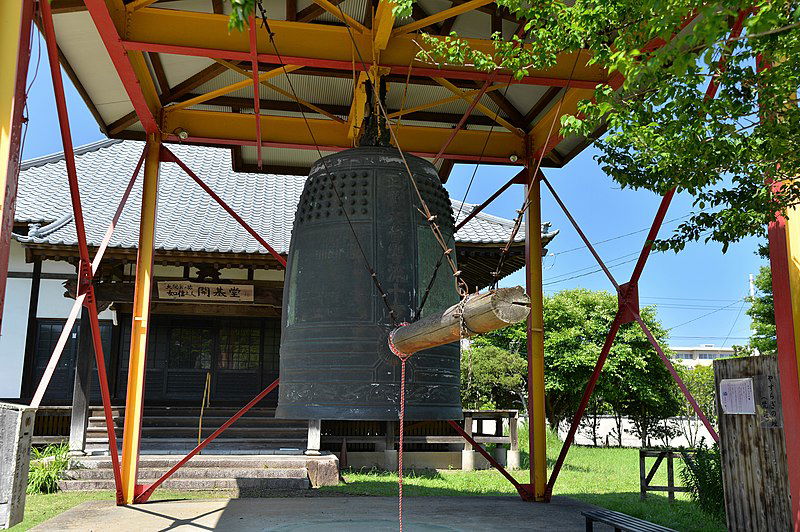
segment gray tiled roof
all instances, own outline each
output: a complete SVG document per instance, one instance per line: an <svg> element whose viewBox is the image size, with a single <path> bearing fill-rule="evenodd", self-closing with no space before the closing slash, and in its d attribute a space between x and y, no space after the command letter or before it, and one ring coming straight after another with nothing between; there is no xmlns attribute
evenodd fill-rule
<svg viewBox="0 0 800 532"><path fill-rule="evenodd" d="M303 177L253 173L239 173L232 170L230 149L181 145L169 145L172 150L280 253L288 253L293 216L305 181ZM159 250L252 253L267 253L264 249L175 164L163 164L160 172L157 214L156 245ZM76 161L89 245L99 245L142 152L145 143L138 141L105 140L76 149ZM26 161L21 168L15 222L40 224L27 237L17 236L20 241L57 245L75 245L77 241L73 223L63 153ZM480 213L455 235L459 243L489 244L507 241L513 226L512 221ZM132 191L111 241L110 247L135 248L138 241L138 208L141 202L141 186L139 180ZM476 205L464 204L459 215L461 221ZM453 201L454 213L458 213L461 202ZM524 242L524 229L515 240Z"/></svg>

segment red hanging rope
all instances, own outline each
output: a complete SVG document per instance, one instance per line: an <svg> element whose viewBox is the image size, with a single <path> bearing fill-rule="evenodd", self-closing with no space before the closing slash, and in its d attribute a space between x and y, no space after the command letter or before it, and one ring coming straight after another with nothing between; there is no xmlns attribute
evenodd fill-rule
<svg viewBox="0 0 800 532"><path fill-rule="evenodd" d="M406 373L406 363L411 354L402 353L393 343L393 335L397 328L389 334L388 343L390 349L399 359L401 363L401 376L400 395L399 402L400 406L399 415L399 433L398 456L398 508L399 530L402 532L403 528L403 457L404 435L405 395ZM398 329L409 324L408 322L403 322L398 325Z"/></svg>

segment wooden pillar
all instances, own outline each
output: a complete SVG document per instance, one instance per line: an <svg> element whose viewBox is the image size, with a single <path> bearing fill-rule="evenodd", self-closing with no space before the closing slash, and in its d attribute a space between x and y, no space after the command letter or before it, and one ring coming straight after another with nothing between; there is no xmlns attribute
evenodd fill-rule
<svg viewBox="0 0 800 532"><path fill-rule="evenodd" d="M23 374L21 392L21 397L28 398L32 398L34 392L35 362L36 346L38 305L41 280L42 260L39 258L35 258L33 264L32 280L29 298L29 302L23 370Z"/></svg>
<svg viewBox="0 0 800 532"><path fill-rule="evenodd" d="M791 519L794 530L800 530L800 438L795 437L800 431L800 339L800 268L797 261L800 260L800 211L791 208L787 213L788 219L778 214L776 221L770 223L768 231L778 352L778 362L784 423L784 429L791 504Z"/></svg>
<svg viewBox="0 0 800 532"><path fill-rule="evenodd" d="M88 309L84 307L81 314L77 354L76 359L71 412L69 446L70 453L77 454L84 454L89 413L89 397L94 353L89 313Z"/></svg>
<svg viewBox="0 0 800 532"><path fill-rule="evenodd" d="M0 318L1 320L6 287L11 235L13 225L21 146L21 128L30 51L30 37L34 3L33 0L3 0L0 4L0 86Z"/></svg>
<svg viewBox="0 0 800 532"><path fill-rule="evenodd" d="M546 429L544 370L543 301L542 276L542 262L540 184L533 173L535 161L529 161L529 184L525 186L526 195L529 199L529 206L526 213L526 275L527 291L530 298L531 309L528 320L527 335L528 375L528 404L530 479L535 500L540 501L545 500L546 476Z"/></svg>
<svg viewBox="0 0 800 532"><path fill-rule="evenodd" d="M306 455L320 455L321 441L321 419L310 419L308 422L308 431L307 448L305 452Z"/></svg>
<svg viewBox="0 0 800 532"><path fill-rule="evenodd" d="M132 319L130 353L122 448L121 471L124 504L132 504L135 495L143 408L146 361L146 351L148 336L156 217L157 195L161 141L160 134L149 134L147 140L143 184L138 250Z"/></svg>

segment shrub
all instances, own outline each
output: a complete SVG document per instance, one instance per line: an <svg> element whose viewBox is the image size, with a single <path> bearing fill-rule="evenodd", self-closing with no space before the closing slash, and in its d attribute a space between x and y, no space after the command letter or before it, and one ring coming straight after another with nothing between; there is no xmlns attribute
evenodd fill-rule
<svg viewBox="0 0 800 532"><path fill-rule="evenodd" d="M48 445L43 449L39 449L34 446L31 450L31 461L26 492L29 494L40 493L52 493L58 491L58 482L61 478L63 473L69 466L68 447L66 443Z"/></svg>
<svg viewBox="0 0 800 532"><path fill-rule="evenodd" d="M696 449L696 453L691 464L686 464L681 472L683 482L689 489L692 500L696 502L703 511L713 516L725 520L724 491L722 477L720 449L716 443L709 448L702 439Z"/></svg>

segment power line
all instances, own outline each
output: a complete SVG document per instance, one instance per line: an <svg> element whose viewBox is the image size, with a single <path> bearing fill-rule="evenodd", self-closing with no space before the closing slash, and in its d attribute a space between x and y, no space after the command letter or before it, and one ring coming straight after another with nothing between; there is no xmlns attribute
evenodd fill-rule
<svg viewBox="0 0 800 532"><path fill-rule="evenodd" d="M674 329L699 320L708 316L716 313L731 307L737 303L738 303L742 300L737 300L732 303L728 305L718 308L707 313L687 321L666 329L668 332Z"/></svg>
<svg viewBox="0 0 800 532"><path fill-rule="evenodd" d="M555 284L582 277L602 272L605 271L601 268L584 273L561 279L551 281L542 283L542 286L546 286L551 284ZM634 262L639 259L633 258L613 265L607 265L608 269L615 268L622 265Z"/></svg>
<svg viewBox="0 0 800 532"><path fill-rule="evenodd" d="M595 246L616 240L648 231L650 227L649 227L623 234L608 238L591 244ZM587 247L583 245L558 252L554 252L554 255L560 255L584 249ZM666 221L661 225L664 225L690 217L691 213L680 217L677 217Z"/></svg>

